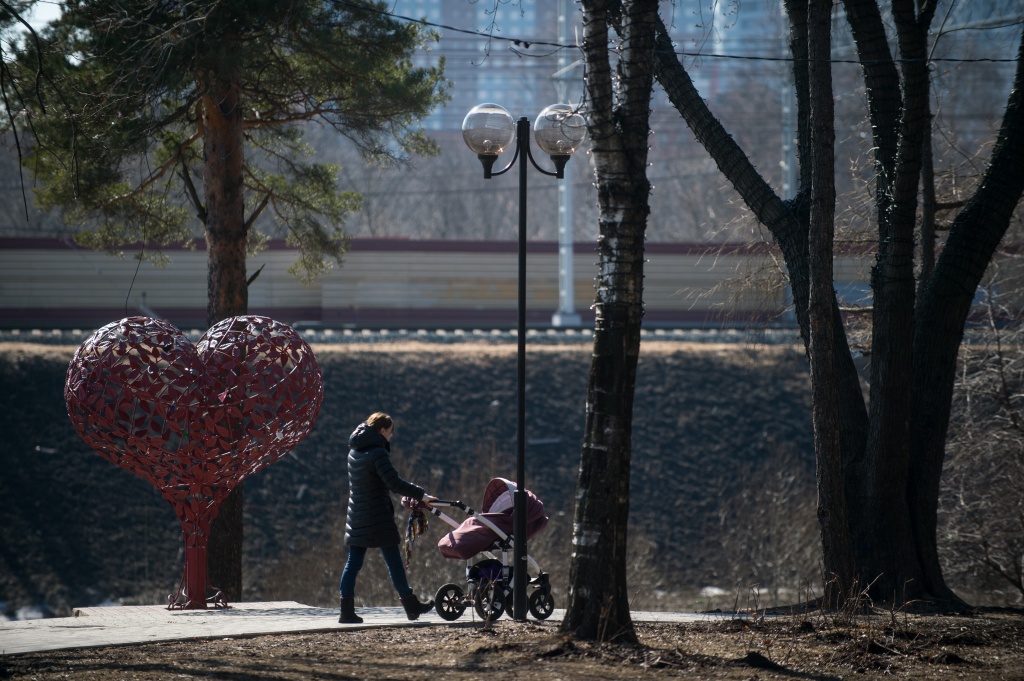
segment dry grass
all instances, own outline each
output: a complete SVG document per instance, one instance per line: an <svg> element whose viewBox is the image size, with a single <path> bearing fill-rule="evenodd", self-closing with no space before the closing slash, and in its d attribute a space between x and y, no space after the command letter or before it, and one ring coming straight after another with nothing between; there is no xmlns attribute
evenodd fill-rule
<svg viewBox="0 0 1024 681"><path fill-rule="evenodd" d="M894 623L885 612L865 616L838 627L823 613L683 624L637 624L639 646L577 641L559 633L557 623L514 622L503 619L486 628L478 622L413 628L389 628L316 634L264 636L27 654L0 658L0 678L51 680L71 678L97 679L229 678L238 681L265 679L396 679L422 681L440 678L464 681L493 677L523 680L676 678L730 681L805 679L825 681L853 678L869 681L910 678L914 681L1024 679L1024 617L1021 613L960 617L922 617L905 613Z"/></svg>

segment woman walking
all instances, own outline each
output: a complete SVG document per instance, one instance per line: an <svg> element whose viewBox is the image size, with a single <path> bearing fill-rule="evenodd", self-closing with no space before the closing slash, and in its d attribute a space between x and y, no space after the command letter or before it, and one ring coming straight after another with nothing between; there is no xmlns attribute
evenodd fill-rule
<svg viewBox="0 0 1024 681"><path fill-rule="evenodd" d="M390 442L394 429L394 421L387 413L375 412L356 428L349 438L350 449L347 462L349 491L346 528L347 559L340 582L340 623L360 623L364 620L355 613L354 604L355 584L368 548L379 548L387 566L392 583L399 596L408 618L413 621L433 608L433 601L421 603L408 584L399 546L401 539L394 517L394 507L390 493L411 497L428 504L437 498L426 494L424 489L400 477L390 459Z"/></svg>

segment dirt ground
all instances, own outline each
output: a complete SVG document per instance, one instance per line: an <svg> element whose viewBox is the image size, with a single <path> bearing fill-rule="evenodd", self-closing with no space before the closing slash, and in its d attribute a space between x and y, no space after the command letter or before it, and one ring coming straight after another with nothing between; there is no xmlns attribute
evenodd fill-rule
<svg viewBox="0 0 1024 681"><path fill-rule="evenodd" d="M263 636L26 654L0 658L0 679L119 679L213 678L243 681L262 679L383 679L422 680L442 678L458 681L489 677L525 680L671 678L746 681L777 679L909 679L931 681L942 679L1024 680L1024 611L986 613L973 617L919 616L887 611L840 621L825 614L681 624L636 624L640 646L576 641L558 632L558 623L499 621L486 628L480 622L409 628L401 627L331 633Z"/></svg>

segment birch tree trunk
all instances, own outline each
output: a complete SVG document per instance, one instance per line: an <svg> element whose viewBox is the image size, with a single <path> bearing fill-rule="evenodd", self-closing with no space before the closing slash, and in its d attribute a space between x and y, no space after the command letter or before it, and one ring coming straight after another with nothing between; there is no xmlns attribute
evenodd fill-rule
<svg viewBox="0 0 1024 681"><path fill-rule="evenodd" d="M568 603L562 629L581 639L632 642L637 641L630 615L626 577L626 546L629 506L632 418L643 306L644 235L648 218L650 185L646 175L650 103L653 79L653 48L658 3L654 0L626 2L583 0L584 59L587 67L588 123L598 191L599 213L599 255L595 317L595 334L587 400L585 432L577 487ZM612 24L618 27L618 64L614 85L609 45Z"/></svg>

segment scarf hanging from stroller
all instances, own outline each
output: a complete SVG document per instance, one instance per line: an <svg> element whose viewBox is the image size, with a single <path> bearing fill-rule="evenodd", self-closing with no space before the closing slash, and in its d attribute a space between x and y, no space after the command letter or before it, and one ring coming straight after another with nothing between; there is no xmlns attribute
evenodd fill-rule
<svg viewBox="0 0 1024 681"><path fill-rule="evenodd" d="M410 570L410 564L413 550L413 546L417 537L425 532L428 526L426 515L423 510L424 506L419 502L408 497L404 497L402 501L403 505L410 509L410 513L407 525L406 534L404 545L405 551L405 566L406 570Z"/></svg>

